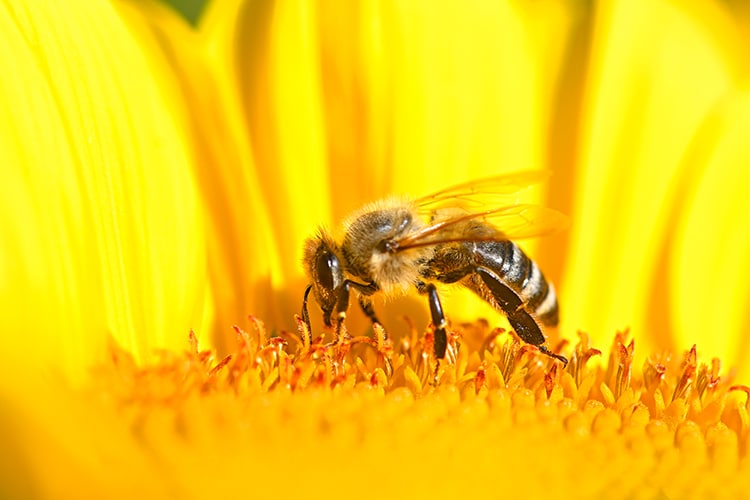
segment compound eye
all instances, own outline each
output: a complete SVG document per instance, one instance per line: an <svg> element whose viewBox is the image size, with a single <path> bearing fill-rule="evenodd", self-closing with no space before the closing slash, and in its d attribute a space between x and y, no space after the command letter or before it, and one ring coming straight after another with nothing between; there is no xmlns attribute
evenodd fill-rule
<svg viewBox="0 0 750 500"><path fill-rule="evenodd" d="M323 288L330 290L336 289L341 284L341 272L338 258L332 253L328 251L323 251L318 255L316 265L316 272L318 281Z"/></svg>

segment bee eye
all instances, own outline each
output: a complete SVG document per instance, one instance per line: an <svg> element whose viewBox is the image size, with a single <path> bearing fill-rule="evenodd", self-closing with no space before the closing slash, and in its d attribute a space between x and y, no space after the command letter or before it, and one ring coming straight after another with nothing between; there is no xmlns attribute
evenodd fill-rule
<svg viewBox="0 0 750 500"><path fill-rule="evenodd" d="M318 255L316 265L316 271L318 282L326 289L332 290L338 287L341 281L341 273L339 261L335 255L328 251L324 251Z"/></svg>

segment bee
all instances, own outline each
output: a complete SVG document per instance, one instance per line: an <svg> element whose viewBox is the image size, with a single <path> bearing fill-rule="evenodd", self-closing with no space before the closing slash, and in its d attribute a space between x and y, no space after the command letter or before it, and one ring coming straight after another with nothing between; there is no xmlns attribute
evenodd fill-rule
<svg viewBox="0 0 750 500"><path fill-rule="evenodd" d="M303 296L302 318L311 332L307 303L310 291L322 310L326 327L334 326L337 340L346 316L352 291L357 294L360 307L374 324L378 321L370 298L375 294L395 295L414 290L427 297L434 331L434 354L437 360L445 359L447 347L447 324L436 285L457 283L469 289L507 317L508 322L522 340L538 347L540 351L567 364L567 359L547 349L542 326L556 326L558 321L558 303L553 285L547 281L537 265L511 240L542 235L560 228L565 222L565 217L553 209L510 201L523 190L546 179L549 174L542 170L497 176L458 185L421 198L390 197L364 206L346 219L343 224L342 237L338 240L323 228L305 242L303 263L310 282ZM487 209L487 202L498 206Z"/></svg>

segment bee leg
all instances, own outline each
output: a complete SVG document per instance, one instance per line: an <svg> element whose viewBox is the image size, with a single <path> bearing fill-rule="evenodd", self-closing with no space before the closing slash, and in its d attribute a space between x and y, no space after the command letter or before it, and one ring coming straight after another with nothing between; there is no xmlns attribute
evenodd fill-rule
<svg viewBox="0 0 750 500"><path fill-rule="evenodd" d="M306 327L308 339L307 346L312 345L312 333L310 319L308 309L308 298L310 293L312 289L312 284L309 284L304 293L301 314L302 319Z"/></svg>
<svg viewBox="0 0 750 500"><path fill-rule="evenodd" d="M335 335L334 343L339 344L341 337L341 331L343 327L344 320L345 320L349 304L351 283L349 280L345 280L340 289L336 307L336 312L335 327L334 331Z"/></svg>
<svg viewBox="0 0 750 500"><path fill-rule="evenodd" d="M342 329L349 305L350 294L351 288L355 288L361 295L360 300L360 304L365 312L373 322L378 320L374 315L371 305L369 314L363 303L362 296L369 296L376 292L379 288L374 284L364 284L346 279L340 288L335 309L336 313L335 326L335 343L339 343Z"/></svg>
<svg viewBox="0 0 750 500"><path fill-rule="evenodd" d="M434 343L433 347L436 363L433 384L437 386L440 361L445 358L447 347L447 334L446 329L447 323L443 312L441 303L434 284L430 283L425 285L425 288L428 298L432 322L435 329L434 334Z"/></svg>
<svg viewBox="0 0 750 500"><path fill-rule="evenodd" d="M365 313L372 323L382 324L378 319L375 312L371 300L366 299L364 295L360 295L359 304L363 312Z"/></svg>
<svg viewBox="0 0 750 500"><path fill-rule="evenodd" d="M568 359L565 357L561 355L555 353L549 350L546 346L542 345L541 346L537 346L541 352L549 356L562 362L565 367L566 367L568 363Z"/></svg>
<svg viewBox="0 0 750 500"><path fill-rule="evenodd" d="M442 307L435 285L431 283L426 285L426 291L428 298L432 322L435 329L434 338L434 354L437 359L444 359L447 348L447 334L446 329L447 323L443 312Z"/></svg>
<svg viewBox="0 0 750 500"><path fill-rule="evenodd" d="M491 271L482 267L477 267L475 271L480 277L495 300L505 314L511 326L521 339L530 344L537 346L542 353L561 361L567 366L568 361L565 357L551 352L544 344L546 340L538 323L525 309L522 301L518 294L506 285Z"/></svg>

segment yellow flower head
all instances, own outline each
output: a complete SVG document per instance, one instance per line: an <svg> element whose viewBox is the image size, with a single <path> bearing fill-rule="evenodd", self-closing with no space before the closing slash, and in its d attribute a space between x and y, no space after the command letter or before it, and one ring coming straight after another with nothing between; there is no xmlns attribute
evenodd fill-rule
<svg viewBox="0 0 750 500"><path fill-rule="evenodd" d="M0 157L6 174L1 187L0 275L6 356L0 384L0 432L5 452L0 468L0 496L20 498L201 498L221 496L511 496L597 498L742 496L748 468L748 396L746 350L750 233L745 228L750 98L747 89L748 12L735 2L685 1L401 2L213 1L195 29L161 5L147 2L0 4L0 53L8 70L0 81ZM320 225L331 229L359 206L392 193L418 196L473 179L532 168L555 172L545 191L530 193L524 202L543 203L570 215L570 230L539 241L520 242L559 290L561 323L539 347L520 341L491 306L460 290L439 290L448 319L445 360L434 357L439 333L420 296L373 305L384 326L370 326L354 308L333 336L310 297L311 318L296 318L308 280L301 265L303 243ZM567 366L540 351L541 347L569 358Z"/></svg>

